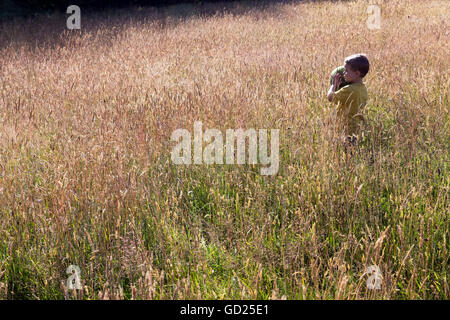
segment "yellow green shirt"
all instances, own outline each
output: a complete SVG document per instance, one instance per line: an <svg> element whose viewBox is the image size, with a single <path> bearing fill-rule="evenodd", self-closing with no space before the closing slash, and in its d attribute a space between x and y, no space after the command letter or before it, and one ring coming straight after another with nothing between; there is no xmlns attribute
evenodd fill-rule
<svg viewBox="0 0 450 320"><path fill-rule="evenodd" d="M358 134L360 126L364 120L363 116L361 112L367 102L368 95L366 86L362 83L352 83L335 92L332 102L336 105L338 119L342 122L346 135Z"/></svg>

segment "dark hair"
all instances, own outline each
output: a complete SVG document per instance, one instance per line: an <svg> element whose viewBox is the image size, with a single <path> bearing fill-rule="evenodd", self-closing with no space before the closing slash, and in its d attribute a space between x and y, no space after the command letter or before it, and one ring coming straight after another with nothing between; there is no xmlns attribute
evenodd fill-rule
<svg viewBox="0 0 450 320"><path fill-rule="evenodd" d="M359 71L361 75L361 79L362 78L368 73L370 65L368 60L365 54L355 54L345 58L344 62L350 65L351 68L355 71Z"/></svg>

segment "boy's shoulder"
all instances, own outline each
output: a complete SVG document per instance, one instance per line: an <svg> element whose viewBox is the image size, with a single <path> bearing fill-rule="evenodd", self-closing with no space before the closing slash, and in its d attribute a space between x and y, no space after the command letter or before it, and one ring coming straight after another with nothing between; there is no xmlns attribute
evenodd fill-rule
<svg viewBox="0 0 450 320"><path fill-rule="evenodd" d="M349 101L353 101L354 99L363 100L367 100L368 96L368 93L366 87L363 83L351 83L341 88L341 89L335 92L335 94L333 98L333 102L336 103L340 102L341 104L345 104Z"/></svg>
<svg viewBox="0 0 450 320"><path fill-rule="evenodd" d="M349 87L353 89L357 89L366 88L365 84L363 82L359 83L351 83L344 87Z"/></svg>
<svg viewBox="0 0 450 320"><path fill-rule="evenodd" d="M344 89L347 91L351 91L355 92L359 94L367 94L367 89L364 83L351 83L341 88Z"/></svg>

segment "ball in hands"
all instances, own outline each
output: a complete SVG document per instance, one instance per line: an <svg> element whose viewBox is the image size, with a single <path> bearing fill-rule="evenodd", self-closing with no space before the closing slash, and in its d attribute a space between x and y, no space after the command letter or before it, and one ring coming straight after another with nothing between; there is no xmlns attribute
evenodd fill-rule
<svg viewBox="0 0 450 320"><path fill-rule="evenodd" d="M342 78L341 83L337 89L338 90L345 86L351 84L345 81L343 76L345 71L345 67L344 66L340 66L336 68L332 71L330 78L330 85L332 85L332 80L335 74L337 73L341 74Z"/></svg>

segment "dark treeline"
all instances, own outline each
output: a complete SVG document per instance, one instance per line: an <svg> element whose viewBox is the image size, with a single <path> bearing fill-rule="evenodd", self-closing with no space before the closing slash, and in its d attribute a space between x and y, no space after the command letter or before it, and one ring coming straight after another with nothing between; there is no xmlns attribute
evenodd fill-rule
<svg viewBox="0 0 450 320"><path fill-rule="evenodd" d="M26 16L39 13L52 12L63 12L71 5L77 5L84 10L98 10L116 8L121 8L129 6L148 6L161 7L184 3L200 5L206 2L228 2L225 0L147 0L111 0L107 1L103 0L0 0L0 17L17 16Z"/></svg>

